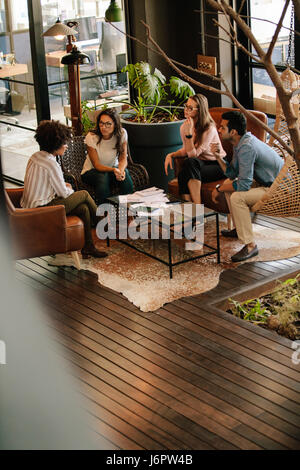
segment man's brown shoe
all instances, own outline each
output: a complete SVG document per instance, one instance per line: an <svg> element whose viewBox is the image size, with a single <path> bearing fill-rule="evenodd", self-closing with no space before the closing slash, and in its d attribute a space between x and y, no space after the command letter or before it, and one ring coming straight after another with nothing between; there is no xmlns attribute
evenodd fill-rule
<svg viewBox="0 0 300 470"><path fill-rule="evenodd" d="M241 250L231 257L231 260L234 262L240 262L248 259L258 255L258 250L257 245L251 250L249 252L247 245L245 245Z"/></svg>
<svg viewBox="0 0 300 470"><path fill-rule="evenodd" d="M238 238L237 232L235 227L234 229L230 230L224 229L225 230L221 230L221 234L225 237Z"/></svg>
<svg viewBox="0 0 300 470"><path fill-rule="evenodd" d="M85 259L89 258L89 256L91 256L97 258L103 258L108 256L108 254L106 252L98 250L95 246L90 246L92 247L86 247L81 250L82 258Z"/></svg>

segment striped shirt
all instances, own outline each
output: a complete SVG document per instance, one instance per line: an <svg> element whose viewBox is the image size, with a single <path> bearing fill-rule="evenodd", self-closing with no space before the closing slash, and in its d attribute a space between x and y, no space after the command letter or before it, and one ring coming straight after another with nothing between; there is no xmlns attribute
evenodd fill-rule
<svg viewBox="0 0 300 470"><path fill-rule="evenodd" d="M46 205L56 197L66 198L74 192L71 188L67 187L63 177L63 174L60 166L57 162L55 157L45 151L38 151L31 156L27 165L24 183L24 189L20 204L24 208L32 208Z"/></svg>

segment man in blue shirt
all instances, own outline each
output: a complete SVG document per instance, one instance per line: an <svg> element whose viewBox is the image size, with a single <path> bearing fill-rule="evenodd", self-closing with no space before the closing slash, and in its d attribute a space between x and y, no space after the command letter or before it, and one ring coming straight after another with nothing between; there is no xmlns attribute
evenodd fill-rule
<svg viewBox="0 0 300 470"><path fill-rule="evenodd" d="M258 249L255 243L252 227L251 216L251 208L256 202L260 200L276 178L284 163L282 158L269 146L255 137L250 132L246 132L246 117L239 111L231 111L223 114L221 123L218 130L220 136L223 141L229 141L233 146L233 157L231 163L226 162L221 158L216 145L212 148L221 167L228 178L222 185L218 185L213 193L213 200L217 198L219 192L224 192L233 221L235 228L232 230L222 230L223 236L237 238L244 244L243 248L231 258L233 262L243 261L258 254Z"/></svg>

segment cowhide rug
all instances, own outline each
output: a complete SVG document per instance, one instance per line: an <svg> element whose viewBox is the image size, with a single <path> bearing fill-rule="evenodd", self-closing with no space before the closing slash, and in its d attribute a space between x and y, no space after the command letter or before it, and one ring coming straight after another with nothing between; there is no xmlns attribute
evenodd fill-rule
<svg viewBox="0 0 300 470"><path fill-rule="evenodd" d="M123 294L127 299L144 312L156 310L167 303L183 297L200 294L217 286L221 272L226 269L237 267L239 263L232 263L230 257L242 247L238 240L220 237L221 249L221 264L217 264L215 255L182 264L173 268L173 279L169 279L169 270L167 266L144 255L116 241L111 241L111 246L107 249L105 241L95 239L98 249L107 250L109 257L102 259L91 258L81 261L82 268L96 273L100 284ZM259 255L247 261L249 262L260 261L271 261L289 258L300 254L300 233L288 230L275 230L254 224L255 239L259 249ZM167 256L167 244L166 240L149 241L137 241L157 256ZM183 250L184 240L174 242L174 259L201 253L198 251L192 252ZM63 266L63 265L72 266L73 262L71 255L57 255L48 262L52 265ZM205 230L205 241L212 246L216 246L215 227L214 223L207 223ZM220 223L220 228L226 228L224 223Z"/></svg>

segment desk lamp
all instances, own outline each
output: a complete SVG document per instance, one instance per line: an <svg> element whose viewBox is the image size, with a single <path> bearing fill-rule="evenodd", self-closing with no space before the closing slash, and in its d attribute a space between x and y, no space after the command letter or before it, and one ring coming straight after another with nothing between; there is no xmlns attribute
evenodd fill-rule
<svg viewBox="0 0 300 470"><path fill-rule="evenodd" d="M46 31L43 34L43 36L53 36L57 38L63 36L67 36L68 42L66 48L67 54L62 57L61 63L68 66L69 88L71 115L72 125L75 135L81 135L82 131L81 114L81 102L80 79L80 74L79 65L91 62L88 56L77 49L76 45L73 45L73 41L75 40L74 35L79 33L73 28L79 24L75 22L69 22L65 25L58 19L56 23Z"/></svg>

